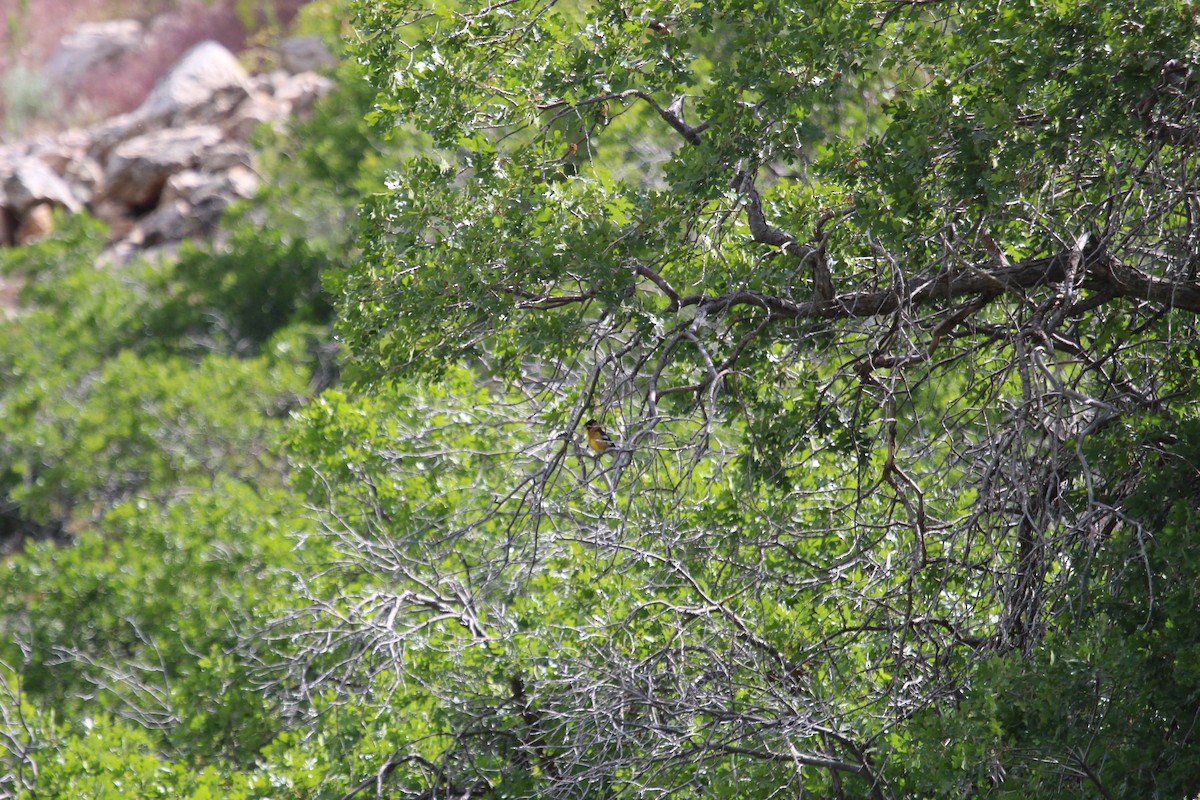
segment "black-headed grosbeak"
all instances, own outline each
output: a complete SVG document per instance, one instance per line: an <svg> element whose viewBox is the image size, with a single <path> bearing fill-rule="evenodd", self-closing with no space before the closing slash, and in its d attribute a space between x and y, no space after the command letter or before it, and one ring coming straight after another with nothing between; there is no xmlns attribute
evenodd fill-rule
<svg viewBox="0 0 1200 800"><path fill-rule="evenodd" d="M611 448L615 447L615 443L595 419L589 419L585 424L588 444L597 454L601 454L607 451Z"/></svg>

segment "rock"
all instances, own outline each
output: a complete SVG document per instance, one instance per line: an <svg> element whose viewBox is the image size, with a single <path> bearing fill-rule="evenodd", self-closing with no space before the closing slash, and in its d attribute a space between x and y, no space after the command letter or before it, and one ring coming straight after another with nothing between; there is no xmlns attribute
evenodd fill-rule
<svg viewBox="0 0 1200 800"><path fill-rule="evenodd" d="M136 237L143 247L169 242L175 242L205 234L211 231L219 220L223 205L211 202L203 207L195 207L183 200L176 200L172 202L160 204L158 208L139 222L140 234Z"/></svg>
<svg viewBox="0 0 1200 800"><path fill-rule="evenodd" d="M59 176L63 176L73 163L87 155L79 149L63 145L57 141L53 141L36 153L38 159L45 163L49 168Z"/></svg>
<svg viewBox="0 0 1200 800"><path fill-rule="evenodd" d="M117 264L154 249L167 256L182 239L216 234L222 214L231 202L253 196L261 184L247 142L258 125L282 122L291 114L309 112L316 100L333 86L332 81L312 71L336 63L318 38L300 38L280 44L281 61L288 69L250 77L230 52L216 42L204 42L189 50L135 111L84 130L74 130L0 146L0 246L28 242L52 232L54 209L87 210L109 225L110 245L100 262ZM131 21L83 26L64 39L46 67L58 83L82 82L117 59L128 57L157 36Z"/></svg>
<svg viewBox="0 0 1200 800"><path fill-rule="evenodd" d="M136 226L136 220L129 206L112 200L102 199L94 204L91 209L93 215L109 227L109 241L117 241L125 239L132 233Z"/></svg>
<svg viewBox="0 0 1200 800"><path fill-rule="evenodd" d="M248 167L234 167L225 173L225 186L223 190L228 194L238 199L250 199L257 192L261 182L258 174Z"/></svg>
<svg viewBox="0 0 1200 800"><path fill-rule="evenodd" d="M249 98L241 104L226 125L232 138L246 140L260 124L280 122L291 115L306 115L310 113L315 102L322 96L330 91L334 85L331 79L313 72L304 72L293 75L283 71L275 71L270 73L254 76L251 81L251 92Z"/></svg>
<svg viewBox="0 0 1200 800"><path fill-rule="evenodd" d="M166 181L171 175L203 164L208 153L224 141L221 130L214 126L190 126L185 128L164 130L136 137L119 145L110 156L105 175L105 199L121 202L133 207L147 207L156 203Z"/></svg>
<svg viewBox="0 0 1200 800"><path fill-rule="evenodd" d="M102 192L104 172L98 162L81 152L78 158L64 165L61 175L71 187L74 194L86 205L91 203L95 196Z"/></svg>
<svg viewBox="0 0 1200 800"><path fill-rule="evenodd" d="M250 166L252 162L252 157L249 150L245 144L235 141L223 141L205 153L204 158L199 166L206 172L217 172L241 166L246 167Z"/></svg>
<svg viewBox="0 0 1200 800"><path fill-rule="evenodd" d="M141 242L136 242L129 238L124 238L115 241L101 253L95 262L98 268L120 267L130 263L145 252L141 248Z"/></svg>
<svg viewBox="0 0 1200 800"><path fill-rule="evenodd" d="M69 185L44 162L37 158L27 157L19 160L3 184L7 207L18 217L24 216L29 209L37 204L48 203L66 208L75 213L83 207Z"/></svg>
<svg viewBox="0 0 1200 800"><path fill-rule="evenodd" d="M53 205L45 202L35 204L26 211L15 231L14 240L17 245L27 244L42 238L53 231Z"/></svg>
<svg viewBox="0 0 1200 800"><path fill-rule="evenodd" d="M290 73L316 71L329 68L336 64L336 60L319 35L285 38L279 45L279 51L283 68Z"/></svg>
<svg viewBox="0 0 1200 800"><path fill-rule="evenodd" d="M216 181L212 175L195 170L185 170L169 177L164 185L160 199L160 206L165 206L181 200L186 202L207 192Z"/></svg>
<svg viewBox="0 0 1200 800"><path fill-rule="evenodd" d="M277 86L274 95L277 100L286 104L291 114L307 117L316 101L333 87L333 81L326 77L309 72L291 76Z"/></svg>
<svg viewBox="0 0 1200 800"><path fill-rule="evenodd" d="M248 168L239 166L225 172L215 174L193 170L177 173L166 180L158 208L138 223L139 233L136 238L145 246L180 241L184 239L211 235L216 229L224 211L233 200L252 196L258 185L257 176Z"/></svg>
<svg viewBox="0 0 1200 800"><path fill-rule="evenodd" d="M46 145L36 156L45 163L59 176L63 179L79 202L85 205L90 204L94 196L99 192L103 178L103 170L96 160L88 156L86 151L87 141L81 141L73 134L59 137Z"/></svg>
<svg viewBox="0 0 1200 800"><path fill-rule="evenodd" d="M13 216L3 204L3 196L0 192L0 246L10 246L14 244L15 224Z"/></svg>
<svg viewBox="0 0 1200 800"><path fill-rule="evenodd" d="M249 76L229 50L214 41L205 41L193 47L170 72L159 81L144 102L132 112L112 119L93 130L88 153L103 163L120 143L164 128L200 124L210 124L225 121L248 96L251 84Z"/></svg>
<svg viewBox="0 0 1200 800"><path fill-rule="evenodd" d="M290 110L289 105L262 91L256 91L244 102L240 105L234 115L221 126L229 138L241 141L248 141L260 125L277 122L286 118Z"/></svg>
<svg viewBox="0 0 1200 800"><path fill-rule="evenodd" d="M144 33L142 25L134 20L113 20L108 22L84 23L61 40L44 68L44 74L50 81L64 88L74 88L92 70L118 60L125 55L142 48Z"/></svg>
<svg viewBox="0 0 1200 800"><path fill-rule="evenodd" d="M224 172L215 174L193 170L182 172L170 177L165 184L160 203L165 204L181 200L193 205L200 204L214 197L222 197L231 200L251 197L257 189L259 183L257 175L247 167L239 166Z"/></svg>
<svg viewBox="0 0 1200 800"><path fill-rule="evenodd" d="M132 114L136 119L173 120L182 112L210 110L209 119L215 119L221 112L215 105L228 105L230 111L248 95L249 76L231 52L215 41L206 41L195 45L167 75L157 84L143 103Z"/></svg>

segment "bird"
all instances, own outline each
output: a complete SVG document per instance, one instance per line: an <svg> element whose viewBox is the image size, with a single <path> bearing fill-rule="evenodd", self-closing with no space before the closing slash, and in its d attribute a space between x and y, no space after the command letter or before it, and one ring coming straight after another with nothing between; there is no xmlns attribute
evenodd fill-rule
<svg viewBox="0 0 1200 800"><path fill-rule="evenodd" d="M589 419L585 424L585 429L587 433L587 441L592 450L599 454L601 454L616 446L614 442L595 419Z"/></svg>

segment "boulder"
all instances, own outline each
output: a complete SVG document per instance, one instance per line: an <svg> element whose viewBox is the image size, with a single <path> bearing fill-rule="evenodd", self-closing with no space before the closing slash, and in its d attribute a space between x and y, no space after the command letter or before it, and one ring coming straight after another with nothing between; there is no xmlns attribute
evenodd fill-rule
<svg viewBox="0 0 1200 800"><path fill-rule="evenodd" d="M223 197L229 200L250 198L258 188L259 180L256 174L247 167L239 166L219 173L211 173L194 170L184 171L170 177L164 186L160 203L165 204L181 200L193 205L206 201L213 197Z"/></svg>
<svg viewBox="0 0 1200 800"><path fill-rule="evenodd" d="M248 94L249 76L233 54L216 41L206 41L195 45L167 75L157 84L143 103L132 113L135 118L174 121L182 113L201 111L209 120L218 118L241 102Z"/></svg>
<svg viewBox="0 0 1200 800"><path fill-rule="evenodd" d="M96 196L102 192L104 172L98 162L82 153L78 158L64 165L61 175L71 187L73 193L86 205L90 204Z"/></svg>
<svg viewBox="0 0 1200 800"><path fill-rule="evenodd" d="M61 40L44 68L44 73L48 80L64 88L70 89L75 87L93 70L116 61L124 56L141 48L144 37L143 25L134 20L113 20L108 22L84 23Z"/></svg>
<svg viewBox="0 0 1200 800"><path fill-rule="evenodd" d="M93 130L89 150L91 156L104 162L114 148L124 141L165 128L199 124L209 124L225 121L249 94L250 78L230 51L217 42L207 41L194 46L169 73L162 78L139 107L130 113L116 117Z"/></svg>
<svg viewBox="0 0 1200 800"><path fill-rule="evenodd" d="M258 185L258 177L246 167L236 167L216 174L190 170L173 175L166 181L158 207L138 224L139 232L134 236L144 247L180 241L187 238L208 236L216 230L223 212L232 201L252 196Z"/></svg>
<svg viewBox="0 0 1200 800"><path fill-rule="evenodd" d="M51 232L54 209L87 210L109 225L110 246L101 261L119 264L152 247L167 255L184 238L213 235L228 204L254 195L260 183L247 142L257 126L285 121L290 115L307 113L333 82L311 70L332 66L335 61L318 38L300 38L280 44L282 69L250 77L225 46L208 41L191 48L135 111L82 130L73 130L0 146L0 247L32 240ZM130 56L158 35L131 21L82 26L60 43L47 68L57 83L80 82L116 59Z"/></svg>
<svg viewBox="0 0 1200 800"><path fill-rule="evenodd" d="M135 208L146 208L156 203L166 180L172 175L203 164L208 153L222 143L224 137L220 129L214 126L203 125L157 131L133 138L117 146L111 153L105 175L105 199L124 203Z"/></svg>
<svg viewBox="0 0 1200 800"><path fill-rule="evenodd" d="M66 208L73 212L79 211L82 205L69 185L44 162L36 157L26 157L18 160L3 183L6 205L16 216L21 217L32 207L38 204L47 203Z"/></svg>
<svg viewBox="0 0 1200 800"><path fill-rule="evenodd" d="M260 125L277 122L286 118L290 110L290 105L276 99L272 95L262 91L254 91L247 100L240 105L233 116L222 125L229 138L241 141L248 141Z"/></svg>
<svg viewBox="0 0 1200 800"><path fill-rule="evenodd" d="M49 203L38 203L27 209L22 217L13 237L16 244L21 246L45 237L53 231L53 206Z"/></svg>
<svg viewBox="0 0 1200 800"><path fill-rule="evenodd" d="M333 81L326 77L310 72L288 77L277 85L274 94L275 99L285 104L291 114L303 117L309 115L316 101L333 87Z"/></svg>
<svg viewBox="0 0 1200 800"><path fill-rule="evenodd" d="M70 188L72 194L84 205L90 204L94 196L99 192L103 177L103 170L98 162L87 154L87 141L77 136L74 131L68 134L56 137L37 152L37 157L51 168Z"/></svg>
<svg viewBox="0 0 1200 800"><path fill-rule="evenodd" d="M294 73L317 71L329 68L336 64L336 60L320 36L302 36L284 39L279 45L280 58L282 66L287 72Z"/></svg>
<svg viewBox="0 0 1200 800"><path fill-rule="evenodd" d="M211 192L217 181L212 175L196 170L185 170L169 177L164 185L160 199L160 206L165 206L180 201L187 202Z"/></svg>
<svg viewBox="0 0 1200 800"><path fill-rule="evenodd" d="M258 174L248 167L234 167L223 174L222 192L233 198L240 199L248 199L254 196L258 190L261 182Z"/></svg>
<svg viewBox="0 0 1200 800"><path fill-rule="evenodd" d="M241 167L249 167L252 163L252 156L247 146L243 142L225 140L208 150L199 165L205 172L216 172Z"/></svg>
<svg viewBox="0 0 1200 800"><path fill-rule="evenodd" d="M139 231L133 238L145 247L206 235L215 229L225 205L220 198L212 198L208 202L194 206L182 200L161 204L138 224Z"/></svg>
<svg viewBox="0 0 1200 800"><path fill-rule="evenodd" d="M110 241L114 242L125 239L130 236L136 227L136 219L131 208L125 204L102 198L91 207L92 214L108 226Z"/></svg>

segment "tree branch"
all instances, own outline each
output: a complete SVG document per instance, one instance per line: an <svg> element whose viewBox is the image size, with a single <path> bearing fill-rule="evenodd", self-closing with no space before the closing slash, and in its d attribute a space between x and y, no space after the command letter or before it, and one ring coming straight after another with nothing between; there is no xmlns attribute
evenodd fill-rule
<svg viewBox="0 0 1200 800"><path fill-rule="evenodd" d="M813 299L818 302L827 302L833 299L836 292L824 253L822 248L800 243L794 235L768 223L762 208L761 196L755 185L753 176L743 169L737 173L733 182L734 189L747 197L746 207L747 219L752 236L755 241L780 248L783 252L798 256L802 264L806 262L811 265L813 281ZM824 216L817 223L818 237L821 237L820 229L827 220Z"/></svg>
<svg viewBox="0 0 1200 800"><path fill-rule="evenodd" d="M647 278L655 284L669 299L668 311L674 311L678 310L681 299L681 297L671 284L663 278L661 274L641 264L634 264L633 271L638 275Z"/></svg>
<svg viewBox="0 0 1200 800"><path fill-rule="evenodd" d="M682 107L685 96L681 95L674 97L670 105L664 108L648 93L640 89L630 89L622 91L597 95L576 102L572 107L580 107L615 100L623 100L634 96L650 105L661 118L684 137L687 142L693 145L700 145L700 135L710 126L707 121L691 126L682 119ZM554 101L537 105L538 109L544 111L571 105L565 100Z"/></svg>
<svg viewBox="0 0 1200 800"><path fill-rule="evenodd" d="M714 747L724 753L742 755L765 761L778 761L805 765L858 774L863 773L863 768L858 764L824 756L802 753L782 753L764 749L757 749L728 744L715 744Z"/></svg>
<svg viewBox="0 0 1200 800"><path fill-rule="evenodd" d="M707 121L694 126L687 124L682 117L682 106L684 99L683 95L676 96L668 108L663 108L648 94L640 90L634 90L632 94L650 105L662 119L678 132L692 145L699 145L701 141L700 136L709 126Z"/></svg>
<svg viewBox="0 0 1200 800"><path fill-rule="evenodd" d="M338 800L351 800L364 791L375 786L377 796L381 795L383 783L396 768L407 763L416 763L435 775L436 781L435 786L419 794L408 796L422 800L439 800L443 798L452 798L456 800L467 800L490 792L494 787L483 777L469 785L457 785L447 779L443 770L422 756L416 755L408 755L388 760L375 774L359 783L349 791L341 796Z"/></svg>
<svg viewBox="0 0 1200 800"><path fill-rule="evenodd" d="M739 306L759 306L778 319L816 318L833 319L866 318L888 314L903 306L912 306L970 296L997 296L1062 282L1066 277L1073 251L1068 251L1051 256L1018 263L1007 267L973 268L944 274L917 284L916 290L906 293L897 288L849 293L838 296L831 302L816 300L799 303L758 291L740 290L716 296L696 294L681 298L680 307L694 305L710 313L723 313ZM1170 308L1200 313L1200 285L1152 278L1132 268L1117 263L1098 250L1083 255L1083 286L1111 299L1128 298L1161 304Z"/></svg>
<svg viewBox="0 0 1200 800"><path fill-rule="evenodd" d="M799 256L803 260L818 256L817 248L799 243L795 236L777 227L771 226L767 221L763 212L761 196L755 186L753 177L745 170L737 172L733 182L734 189L747 197L746 205L747 219L753 239L758 242L778 247L787 253Z"/></svg>

